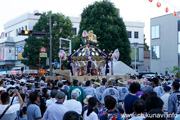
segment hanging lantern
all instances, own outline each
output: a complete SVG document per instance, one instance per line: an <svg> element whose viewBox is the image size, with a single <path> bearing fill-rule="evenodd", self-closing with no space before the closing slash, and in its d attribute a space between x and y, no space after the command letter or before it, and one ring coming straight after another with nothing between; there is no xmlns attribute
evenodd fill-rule
<svg viewBox="0 0 180 120"><path fill-rule="evenodd" d="M176 11L174 11L173 15L176 16Z"/></svg>
<svg viewBox="0 0 180 120"><path fill-rule="evenodd" d="M152 2L154 0L149 0L149 2Z"/></svg>
<svg viewBox="0 0 180 120"><path fill-rule="evenodd" d="M166 14L169 10L167 6L165 10L166 12Z"/></svg>
<svg viewBox="0 0 180 120"><path fill-rule="evenodd" d="M157 7L160 7L161 5L161 3L159 1L157 4Z"/></svg>

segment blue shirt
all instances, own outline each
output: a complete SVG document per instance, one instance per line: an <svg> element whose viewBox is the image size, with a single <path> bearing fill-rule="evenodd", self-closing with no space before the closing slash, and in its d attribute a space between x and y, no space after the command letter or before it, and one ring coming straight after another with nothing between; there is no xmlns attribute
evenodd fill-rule
<svg viewBox="0 0 180 120"><path fill-rule="evenodd" d="M134 95L129 94L125 97L124 102L124 106L126 114L130 114L134 112L133 107L134 102L140 98Z"/></svg>
<svg viewBox="0 0 180 120"><path fill-rule="evenodd" d="M30 104L27 109L27 119L30 120L34 120L42 118L41 113L41 111L38 105L36 104Z"/></svg>

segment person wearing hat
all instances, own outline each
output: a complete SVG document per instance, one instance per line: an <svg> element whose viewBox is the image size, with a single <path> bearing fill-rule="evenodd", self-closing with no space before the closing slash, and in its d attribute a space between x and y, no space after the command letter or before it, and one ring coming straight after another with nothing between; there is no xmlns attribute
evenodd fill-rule
<svg viewBox="0 0 180 120"><path fill-rule="evenodd" d="M94 83L94 87L95 89L100 86L100 81L98 80L97 79Z"/></svg>
<svg viewBox="0 0 180 120"><path fill-rule="evenodd" d="M171 91L171 87L168 86L164 87L165 94L161 97L161 98L164 103L164 107L163 105L164 111L165 112L169 111L168 110L168 101Z"/></svg>
<svg viewBox="0 0 180 120"><path fill-rule="evenodd" d="M83 101L85 105L83 107L82 111L82 115L83 115L85 111L89 108L88 101L91 97L94 97L91 95L90 95L86 96L86 97ZM99 111L98 110L98 109L95 109L94 111L97 115Z"/></svg>
<svg viewBox="0 0 180 120"><path fill-rule="evenodd" d="M71 94L74 90L75 91L79 93L78 101L82 103L80 104L83 104L83 100L84 100L86 96L84 91L79 85L79 81L75 79L73 81L73 86L69 89L68 94L70 100L71 98Z"/></svg>
<svg viewBox="0 0 180 120"><path fill-rule="evenodd" d="M64 115L68 110L69 112L68 108L63 105L63 104L65 100L65 94L62 92L58 92L56 96L57 103L56 101L55 104L50 105L46 110L46 111L43 117L43 120L62 120Z"/></svg>
<svg viewBox="0 0 180 120"><path fill-rule="evenodd" d="M124 86L124 81L121 79L118 80L118 85L117 89L119 93L119 99L118 100L122 102L126 96L126 95L130 94L129 93L128 89Z"/></svg>

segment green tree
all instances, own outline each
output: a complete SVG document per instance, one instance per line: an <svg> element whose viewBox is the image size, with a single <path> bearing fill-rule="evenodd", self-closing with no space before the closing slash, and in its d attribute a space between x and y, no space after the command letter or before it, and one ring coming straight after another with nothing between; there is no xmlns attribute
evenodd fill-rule
<svg viewBox="0 0 180 120"><path fill-rule="evenodd" d="M145 35L144 36L144 51L149 51L149 46L147 45Z"/></svg>
<svg viewBox="0 0 180 120"><path fill-rule="evenodd" d="M59 60L58 58L59 46L59 38L71 38L74 34L72 26L72 24L69 18L64 16L63 14L57 13L53 13L52 15L51 13L52 27L52 61ZM47 49L46 50L49 57L50 49L50 44L49 35L45 35L47 36L41 37L29 36L26 40L25 38L25 43L23 55L24 60L21 62L28 66L37 66L39 63L39 51L42 46L43 46ZM46 13L43 13L38 21L33 28L33 31L42 31L48 33L49 33L49 17L50 12ZM41 58L41 64L45 66L46 61L45 63L46 58Z"/></svg>
<svg viewBox="0 0 180 120"><path fill-rule="evenodd" d="M119 49L121 55L120 56L120 60L129 65L131 64L130 51L130 43L127 34L126 28L122 18L120 18L118 9L115 8L114 4L106 0L104 0L100 2L95 2L94 4L90 5L84 9L82 14L81 15L80 30L78 36L80 41L83 30L88 30L86 31L93 30L94 34L96 34L99 46L101 49L105 49L105 53L109 53L117 48Z"/></svg>

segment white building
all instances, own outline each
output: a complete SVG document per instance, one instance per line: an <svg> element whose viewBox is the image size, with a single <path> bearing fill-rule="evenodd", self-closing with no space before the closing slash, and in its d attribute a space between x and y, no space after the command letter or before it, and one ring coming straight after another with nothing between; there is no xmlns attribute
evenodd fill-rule
<svg viewBox="0 0 180 120"><path fill-rule="evenodd" d="M32 30L34 25L37 23L40 17L41 16L36 16L32 13L26 13L11 20L4 24L4 29L5 31L1 34L0 41L0 69L4 69L11 70L11 68L18 65L22 65L23 66L19 60L18 62L18 53L22 53L23 51L23 47L25 44L24 38L25 39L29 37L25 36L18 36L18 32L22 30ZM73 29L76 34L78 34L79 28L79 24L80 18L72 17L70 17L71 20L73 25Z"/></svg>
<svg viewBox="0 0 180 120"><path fill-rule="evenodd" d="M144 28L145 24L143 22L129 21L125 21L126 28L128 32L128 36L131 44L131 67L135 68L135 46L136 48L136 68L138 72L143 71L144 71Z"/></svg>
<svg viewBox="0 0 180 120"><path fill-rule="evenodd" d="M22 53L23 51L23 47L25 43L24 39L28 37L26 36L18 36L18 32L22 30L32 30L34 25L37 23L40 16L36 16L32 13L28 13L24 14L7 22L4 26L4 34L2 34L0 40L0 69L6 69L10 70L13 67L22 63L17 59L18 53ZM132 53L131 52L132 64L133 69L134 67L134 55L135 57L134 48L134 44L132 43L138 43L137 46L136 58L137 64L137 69L138 71L142 71L143 70L144 54L144 47L143 49L144 43L144 23L142 22L125 21L126 28L128 32L129 39L131 43ZM69 17L73 25L73 30L75 33L77 35L79 31L79 26L81 19L80 17Z"/></svg>

